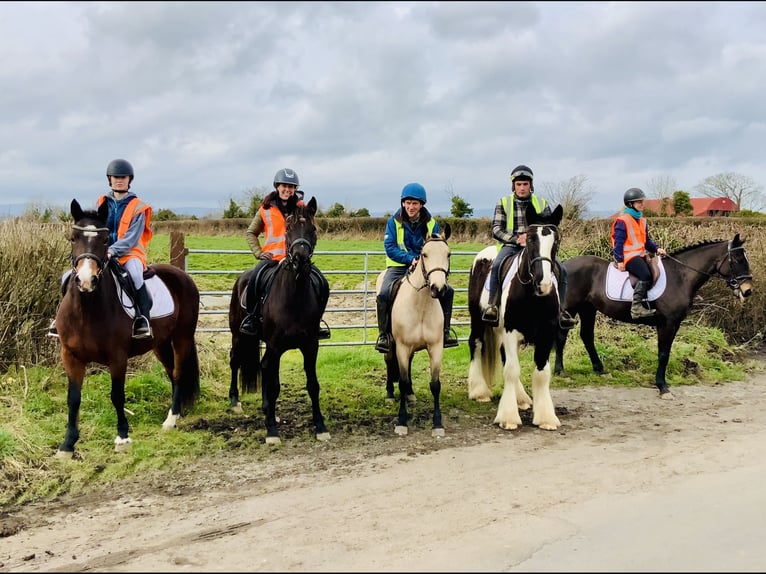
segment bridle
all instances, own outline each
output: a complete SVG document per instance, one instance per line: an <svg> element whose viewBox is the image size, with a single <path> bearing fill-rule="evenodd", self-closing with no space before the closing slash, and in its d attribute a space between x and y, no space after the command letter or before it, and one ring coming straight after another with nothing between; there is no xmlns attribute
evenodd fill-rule
<svg viewBox="0 0 766 574"><path fill-rule="evenodd" d="M535 277L533 272L533 268L536 263L549 262L554 270L558 267L557 262L551 258L542 256L530 257L523 256L528 253L526 246L525 246L523 251L518 255L522 258L519 263L516 275L519 281L523 285L527 285L531 283L536 286ZM535 224L528 226L528 230L532 228L548 228L552 229L554 234L557 234L557 226L550 224ZM522 267L521 263L526 261L525 271L528 277L526 281L522 277ZM558 238L555 243L558 244Z"/></svg>
<svg viewBox="0 0 766 574"><path fill-rule="evenodd" d="M71 255L73 273L77 274L77 264L84 259L91 259L95 261L98 271L96 277L100 278L106 267L107 260L103 259L97 255L91 252L85 252L75 256ZM83 227L75 224L76 225L72 225L72 229L84 232L109 233L109 229L106 227L93 228L92 226Z"/></svg>
<svg viewBox="0 0 766 574"><path fill-rule="evenodd" d="M304 237L298 237L292 241L288 247L286 256L283 260L292 270L296 275L299 273L301 265L304 265L310 262L314 251L314 244ZM308 258L299 258L295 253L298 248L305 248L308 252ZM306 223L306 218L301 216L297 218L297 223Z"/></svg>
<svg viewBox="0 0 766 574"><path fill-rule="evenodd" d="M747 263L747 256L743 246L732 247L732 241L730 240L727 245L727 253L725 258L718 260L712 273L695 268L676 258L671 255L667 254L663 257L673 260L681 265L710 278L718 277L725 281L728 287L733 290L739 289L747 281L752 280L752 274L733 275L734 265L734 260L733 253L737 251L742 251L742 255ZM720 270L725 261L729 264L730 274L726 275Z"/></svg>
<svg viewBox="0 0 766 574"><path fill-rule="evenodd" d="M421 271L424 283L419 287L415 287L410 279L411 273L407 273L406 278L416 291L431 287L430 277L432 273L439 272L443 272L445 275L445 279L448 280L450 272L449 268L435 267L427 271L425 267L425 258L421 257L418 266ZM436 241L447 243L445 239L434 237L435 238L430 238L424 243L433 242L438 242Z"/></svg>

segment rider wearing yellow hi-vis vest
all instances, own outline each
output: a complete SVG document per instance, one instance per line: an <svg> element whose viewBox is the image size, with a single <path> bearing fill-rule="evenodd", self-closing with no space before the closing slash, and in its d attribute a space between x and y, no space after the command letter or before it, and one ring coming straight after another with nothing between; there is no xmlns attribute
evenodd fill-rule
<svg viewBox="0 0 766 574"><path fill-rule="evenodd" d="M418 183L409 183L402 188L400 208L388 219L384 240L387 267L379 294L376 299L379 334L375 347L379 352L386 353L390 351L390 298L392 285L406 275L407 271L416 267L423 246L427 237L440 231L439 225L424 206L427 200L425 187ZM448 285L445 294L439 299L444 316L444 348L454 347L458 346L458 340L450 329L454 293L454 289Z"/></svg>
<svg viewBox="0 0 766 574"><path fill-rule="evenodd" d="M544 199L533 194L533 172L527 165L520 165L513 169L510 177L512 184L512 194L505 196L496 204L492 225L492 234L498 243L498 252L491 269L489 303L482 316L483 321L493 326L499 325L499 307L502 291L500 269L506 259L517 254L523 250L526 244L526 207L531 203L537 213L547 216L551 214L550 208ZM556 260L561 271L558 280L558 289L561 313L559 319L560 326L565 329L571 329L576 323L576 319L572 318L564 308L567 283L566 269L561 265L557 256Z"/></svg>

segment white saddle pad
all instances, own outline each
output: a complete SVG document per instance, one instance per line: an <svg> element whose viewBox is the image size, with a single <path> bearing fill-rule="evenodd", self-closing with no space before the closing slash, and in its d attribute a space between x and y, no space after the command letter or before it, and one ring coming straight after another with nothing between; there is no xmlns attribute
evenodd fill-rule
<svg viewBox="0 0 766 574"><path fill-rule="evenodd" d="M174 310L174 301L168 288L159 276L155 275L149 279L145 279L145 283L148 291L152 299L152 307L150 313L150 318L155 318L164 317L172 314ZM122 289L118 289L122 304L125 311L131 319L135 317L135 311L133 307L133 303L128 296ZM115 284L118 280L115 276Z"/></svg>
<svg viewBox="0 0 766 574"><path fill-rule="evenodd" d="M634 289L629 280L629 273L626 271L619 271L615 265L610 262L608 266L605 289L606 294L609 299L617 301L632 301ZM662 260L658 258L659 276L656 282L649 290L647 294L647 299L651 301L655 300L663 294L666 287L667 279Z"/></svg>

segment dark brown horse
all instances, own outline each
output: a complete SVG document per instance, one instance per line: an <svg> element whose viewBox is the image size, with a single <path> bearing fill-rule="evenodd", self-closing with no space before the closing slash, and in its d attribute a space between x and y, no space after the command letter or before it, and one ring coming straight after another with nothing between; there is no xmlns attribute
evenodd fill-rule
<svg viewBox="0 0 766 574"><path fill-rule="evenodd" d="M666 381L666 370L672 345L682 321L687 316L697 291L713 277L724 280L735 296L743 301L752 294L752 276L741 237L738 233L730 240L706 241L680 249L663 257L662 262L666 276L666 289L651 304L656 311L654 316L633 320L630 313L632 289L622 299L607 295L607 275L611 262L595 256L585 255L575 257L563 263L568 271L568 284L565 306L572 316L580 315L580 337L590 358L594 372L604 374L604 367L594 345L594 330L597 311L617 321L643 324L655 327L658 340L658 364L655 376L655 383L662 398L674 398ZM554 373L559 374L564 371L563 357L568 331L563 330L558 333ZM648 292L652 299L652 289ZM626 279L628 273L622 272Z"/></svg>
<svg viewBox="0 0 766 574"><path fill-rule="evenodd" d="M124 297L124 289L114 274L115 267L108 260L109 232L106 226L107 204L103 204L99 211L83 211L77 200L73 200L70 207L74 223L71 230L71 250L72 272L56 316L63 366L68 379L68 424L64 440L56 456L72 458L79 437L78 420L83 382L87 365L92 362L108 367L111 377L111 400L117 414L117 434L114 450L124 450L130 446L129 427L125 412L125 383L128 359L152 351L163 365L172 385L172 402L162 429L175 429L177 418L195 402L200 392L198 359L195 338L200 298L198 288L190 276L176 267L166 264L151 264L145 277L154 301L151 318L152 338L132 339L132 306Z"/></svg>
<svg viewBox="0 0 766 574"><path fill-rule="evenodd" d="M490 402L496 369L502 365L504 386L494 421L503 429L512 430L523 424L518 410L533 409L533 424L544 430L556 430L560 425L550 393L550 378L549 356L554 344L558 326L559 306L556 257L560 240L558 228L564 210L559 204L549 217L541 217L530 204L527 210L526 247L513 258L509 269L505 263L502 277L510 277L503 285L500 310L500 323L496 328L486 324L480 319L488 300L487 279L498 248L493 244L476 254L469 276L468 304L471 321L471 330L469 338L470 362L468 377L469 398L483 402ZM521 381L519 355L521 344L534 345L534 367L532 374L532 399L527 393Z"/></svg>
<svg viewBox="0 0 766 574"><path fill-rule="evenodd" d="M281 356L289 349L298 349L302 352L306 382L306 389L311 400L313 421L317 439L324 441L330 438L319 404L320 388L316 371L319 342L319 327L329 296L329 286L321 273L311 262L317 239L315 216L317 209L316 200L313 196L306 205L298 207L295 212L286 218L286 232L287 254L279 263L259 274L258 291L265 294L261 310L262 319L259 336L242 334L239 329L246 312L242 303L252 270L247 271L238 277L233 287L229 311L229 326L232 337L230 356L231 379L229 396L232 410L240 412L238 379L244 392L255 392L261 385L262 397L262 408L265 418L267 444L281 444L276 407L281 385L279 375ZM265 351L261 360L261 341L265 342Z"/></svg>

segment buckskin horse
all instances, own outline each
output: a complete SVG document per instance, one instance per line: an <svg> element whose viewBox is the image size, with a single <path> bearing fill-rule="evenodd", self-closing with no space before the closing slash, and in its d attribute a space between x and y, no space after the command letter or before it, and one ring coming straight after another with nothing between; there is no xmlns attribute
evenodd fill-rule
<svg viewBox="0 0 766 574"><path fill-rule="evenodd" d="M529 205L526 214L526 245L522 251L505 262L500 274L503 281L499 324L496 328L486 324L480 318L489 298L486 283L498 248L493 244L476 254L469 276L468 303L472 329L469 338L470 362L468 378L469 398L484 402L491 401L494 375L503 354L503 374L504 386L494 422L504 429L513 430L523 423L518 410L533 409L533 424L544 430L556 430L560 425L550 393L551 375L549 357L558 330L559 305L556 272L556 256L560 240L558 227L563 215L563 208L559 204L549 217L542 217ZM532 398L527 394L520 378L519 350L523 343L534 346L534 369L532 375Z"/></svg>
<svg viewBox="0 0 766 574"><path fill-rule="evenodd" d="M391 308L391 321L392 343L389 352L384 355L387 369L387 398L393 398L394 381L398 380L400 392L398 418L394 433L401 435L408 435L408 421L407 402L415 403L411 371L412 361L416 352L424 349L428 351L430 370L430 389L433 399L432 436L436 437L445 435L440 406L441 381L440 376L443 356L444 316L439 299L444 294L448 284L451 251L447 241L451 234L451 226L446 224L440 234L434 234L426 238L416 268L405 275L394 288L396 292ZM376 292L380 291L386 273L382 272L377 277Z"/></svg>
<svg viewBox="0 0 766 574"><path fill-rule="evenodd" d="M631 318L630 311L632 292L628 273L618 271L610 261L591 255L583 255L572 258L562 263L568 271L568 284L565 306L572 316L580 315L580 337L590 358L594 372L602 374L606 371L594 345L594 330L597 311L611 318L622 322L643 324L655 327L657 335L658 361L654 382L662 399L672 399L673 395L666 380L666 371L673 342L683 320L687 316L697 291L712 278L722 278L740 301L752 295L752 277L747 256L743 246L744 242L738 233L730 240L710 240L687 246L666 255L658 262L661 267L659 278L648 292L648 297L656 311L653 316L636 320ZM564 371L563 358L568 332L562 329L557 336L554 373L559 374ZM618 284L613 294L612 284Z"/></svg>
<svg viewBox="0 0 766 574"><path fill-rule="evenodd" d="M163 366L172 386L171 406L161 428L167 430L175 428L178 417L194 404L200 393L199 369L195 335L198 320L200 296L197 286L187 273L169 264L150 264L145 275L147 286L154 302L150 315L153 337L142 339L132 339L133 308L115 274L114 264L108 262L109 231L106 226L107 206L105 202L98 211L83 211L77 200L72 200L70 210L74 222L70 234L72 269L65 294L58 309L55 319L61 346L61 358L68 381L68 423L64 440L56 453L57 457L72 458L79 436L78 423L82 387L87 365L92 362L107 366L111 377L111 400L117 416L117 436L114 441L116 452L130 448L129 426L125 411L125 384L128 359L152 351Z"/></svg>
<svg viewBox="0 0 766 574"><path fill-rule="evenodd" d="M321 273L311 262L317 239L315 220L317 200L313 197L306 205L297 207L295 212L286 217L286 234L287 254L281 261L259 274L258 292L265 293L261 309L262 318L259 335L243 334L239 329L246 312L242 303L253 269L249 270L238 277L233 286L229 309L229 326L232 337L230 356L231 377L229 394L231 410L241 413L238 380L244 392L255 392L260 385L262 393L262 409L265 416L266 444L277 445L281 443L276 407L281 385L279 375L281 357L289 349L299 349L303 356L303 364L306 377L306 389L311 400L313 421L317 439L324 442L330 438L319 404L320 387L316 371L319 343L319 328L329 295L329 286ZM261 341L265 342L265 350L261 360ZM266 292L260 280L270 284Z"/></svg>

